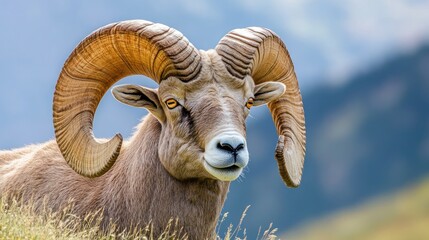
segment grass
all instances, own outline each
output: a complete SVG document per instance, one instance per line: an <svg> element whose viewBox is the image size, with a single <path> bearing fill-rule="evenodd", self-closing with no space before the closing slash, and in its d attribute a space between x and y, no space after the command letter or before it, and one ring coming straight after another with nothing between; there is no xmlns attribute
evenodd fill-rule
<svg viewBox="0 0 429 240"><path fill-rule="evenodd" d="M43 214L36 214L32 206L14 201L9 202L2 199L0 202L0 239L75 239L135 239L136 234L130 233L126 233L114 234L114 224L106 233L101 233L99 227L100 219L98 213L89 214L82 220L71 213L70 208L66 208L60 212L52 212L47 209L43 211Z"/></svg>
<svg viewBox="0 0 429 240"><path fill-rule="evenodd" d="M71 207L67 208L60 212L52 212L47 209L43 211L43 214L36 214L31 204L23 204L16 201L12 201L8 202L0 198L0 239L30 239L39 240L62 239L66 240L97 239L137 239L154 240L163 239L176 240L187 239L186 234L177 225L177 220L171 220L160 237L156 238L150 234L150 225L143 229L140 229L129 232L119 232L115 231L115 225L111 224L105 231L100 231L100 223L101 221L100 212L96 212L89 214L83 219L76 217L71 211ZM247 239L246 233L246 229L242 227L242 223L248 209L247 207L236 227L230 224L225 233L220 233L220 227L225 223L228 213L224 213L218 224L217 231L217 240L233 240ZM260 234L257 239L271 240L277 238L275 235L277 229L270 228Z"/></svg>
<svg viewBox="0 0 429 240"><path fill-rule="evenodd" d="M292 240L298 239L301 240L322 240L326 239L333 240L342 239L355 240L412 240L429 239L429 178L417 184L399 192L373 200L360 206L340 212L309 224L305 225L294 231L288 233L282 238Z"/></svg>
<svg viewBox="0 0 429 240"><path fill-rule="evenodd" d="M242 224L245 217L250 206L247 206L244 211L236 227L234 228L233 224L230 224L227 229L227 230L224 235L223 239L225 240L229 240L233 239L236 240L247 239L246 232L246 228L242 228ZM267 230L263 232L261 232L261 228L260 227L256 238L256 239L267 240L272 240L277 239L276 233L278 229L272 227L271 223ZM222 217L218 224L217 229L217 240L221 240L222 239L219 233L220 229L222 225L228 217L228 213L224 213Z"/></svg>

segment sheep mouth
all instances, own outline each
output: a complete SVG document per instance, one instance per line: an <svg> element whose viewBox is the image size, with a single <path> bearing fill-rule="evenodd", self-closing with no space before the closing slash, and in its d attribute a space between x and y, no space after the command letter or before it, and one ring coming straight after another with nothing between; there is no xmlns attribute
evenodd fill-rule
<svg viewBox="0 0 429 240"><path fill-rule="evenodd" d="M213 168L223 171L236 171L242 168L236 165L232 165L232 166L221 168L214 167L212 166Z"/></svg>
<svg viewBox="0 0 429 240"><path fill-rule="evenodd" d="M212 168L216 170L223 171L236 171L242 168L242 167L238 166L240 165L234 164L230 166L222 167L218 166L214 166L211 164L206 160L205 159L205 163L211 167Z"/></svg>
<svg viewBox="0 0 429 240"><path fill-rule="evenodd" d="M226 167L215 167L211 165L206 161L204 161L204 166L208 173L209 173L214 177L217 179L224 181L232 181L236 179L241 175L243 168L239 166L235 165L236 164Z"/></svg>

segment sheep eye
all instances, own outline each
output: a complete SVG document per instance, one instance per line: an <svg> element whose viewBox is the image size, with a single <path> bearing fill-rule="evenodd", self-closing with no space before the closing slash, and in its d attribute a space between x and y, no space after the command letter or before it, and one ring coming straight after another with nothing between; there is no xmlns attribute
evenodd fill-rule
<svg viewBox="0 0 429 240"><path fill-rule="evenodd" d="M252 107L254 103L254 99L253 98L249 98L247 102L246 103L246 107L249 109Z"/></svg>
<svg viewBox="0 0 429 240"><path fill-rule="evenodd" d="M178 104L178 102L174 99L169 99L165 101L166 104L169 109L171 109L175 108Z"/></svg>

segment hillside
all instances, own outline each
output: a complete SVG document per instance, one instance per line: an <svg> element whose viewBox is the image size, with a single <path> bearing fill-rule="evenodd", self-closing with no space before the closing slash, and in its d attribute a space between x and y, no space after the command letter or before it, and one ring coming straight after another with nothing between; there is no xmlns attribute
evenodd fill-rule
<svg viewBox="0 0 429 240"><path fill-rule="evenodd" d="M377 240L388 240L429 239L429 177L423 181L411 187L393 194L372 200L366 203L341 212L337 213L301 227L294 231L285 234L281 239L296 240L341 240L345 239L352 240L368 240L372 239Z"/></svg>
<svg viewBox="0 0 429 240"><path fill-rule="evenodd" d="M234 182L227 200L225 209L233 219L239 218L239 213L248 205L252 205L245 221L246 226L251 229L268 226L271 222L282 231L291 229L308 220L318 218L334 211L356 205L371 198L403 188L429 174L429 45L412 53L401 55L354 77L341 86L325 86L303 93L307 130L307 153L302 184L298 189L287 189L281 181L273 154L277 137L268 110L249 120L248 137L251 160L247 171L241 181Z"/></svg>

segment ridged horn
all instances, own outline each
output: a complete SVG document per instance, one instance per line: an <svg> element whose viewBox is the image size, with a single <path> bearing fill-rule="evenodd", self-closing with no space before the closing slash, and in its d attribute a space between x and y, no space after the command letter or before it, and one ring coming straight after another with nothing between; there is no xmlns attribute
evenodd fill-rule
<svg viewBox="0 0 429 240"><path fill-rule="evenodd" d="M118 134L108 141L102 141L94 138L92 128L95 111L102 97L111 86L119 80L129 75L142 74L158 82L171 76L177 77L183 81L192 80L199 72L201 68L201 57L198 52L181 33L176 30L163 25L140 20L131 20L107 25L97 30L84 39L74 50L66 61L60 74L56 86L53 103L53 119L57 143L66 161L77 173L89 177L100 176L110 169L119 155L122 143L122 136Z"/></svg>
<svg viewBox="0 0 429 240"><path fill-rule="evenodd" d="M270 30L256 27L251 28L237 29L230 32L219 41L216 50L221 57L228 71L234 76L241 79L248 75L251 76L256 84L268 81L276 81L281 82L286 85L286 92L278 99L269 103L268 106L272 115L279 137L275 153L275 157L278 163L279 171L282 178L286 185L290 187L296 187L300 185L305 154L306 135L304 113L302 99L297 79L294 70L293 64L288 52L284 44L276 34Z"/></svg>

